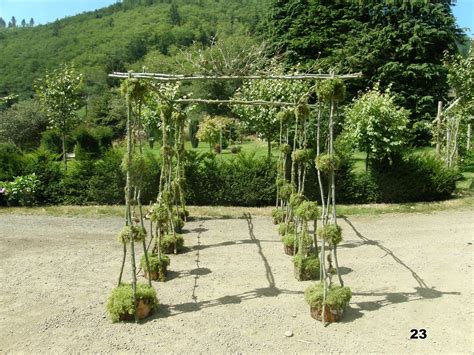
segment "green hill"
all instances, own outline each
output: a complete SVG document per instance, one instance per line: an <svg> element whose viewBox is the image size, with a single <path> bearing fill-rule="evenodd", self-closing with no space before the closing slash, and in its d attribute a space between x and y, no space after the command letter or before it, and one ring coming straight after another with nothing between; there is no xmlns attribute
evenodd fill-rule
<svg viewBox="0 0 474 355"><path fill-rule="evenodd" d="M146 55L165 61L177 53L177 49L187 47L195 43L207 44L212 37L216 35L220 38L239 35L253 35L259 25L265 2L257 0L178 0L172 1L155 0L129 0L98 10L63 19L50 24L28 28L0 29L0 95L11 94L18 94L22 97L30 96L32 92L32 84L35 79L42 76L47 70L57 68L60 64L73 61L81 72L85 73L87 80L87 90L91 93L98 92L107 82L106 74L114 70L139 69L146 60Z"/></svg>

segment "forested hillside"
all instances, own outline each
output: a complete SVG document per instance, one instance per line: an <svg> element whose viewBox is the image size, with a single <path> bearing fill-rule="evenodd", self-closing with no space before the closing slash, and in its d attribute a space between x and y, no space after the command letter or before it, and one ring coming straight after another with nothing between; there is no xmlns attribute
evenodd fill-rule
<svg viewBox="0 0 474 355"><path fill-rule="evenodd" d="M73 61L81 72L85 73L87 82L86 88L89 93L96 93L106 84L106 72L129 69L135 63L135 68L140 69L142 64L138 62L148 54L155 58L163 55L164 60L176 53L177 49L189 46L195 42L206 44L216 35L220 38L242 34L254 34L261 21L266 1L252 0L177 0L173 1L161 0L129 0L105 8L56 21L50 24L28 28L9 28L0 30L0 96L7 94L19 94L22 98L32 94L32 84L35 79L42 76L48 69L55 69L61 64Z"/></svg>

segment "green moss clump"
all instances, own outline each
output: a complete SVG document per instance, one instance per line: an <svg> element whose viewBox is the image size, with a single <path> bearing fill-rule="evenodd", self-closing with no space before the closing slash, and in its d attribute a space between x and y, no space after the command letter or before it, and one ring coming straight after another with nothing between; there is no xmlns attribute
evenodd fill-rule
<svg viewBox="0 0 474 355"><path fill-rule="evenodd" d="M132 284L120 284L119 286L113 289L109 297L107 305L107 310L109 317L114 323L122 320L133 319L135 315L135 308L133 300ZM141 300L145 303L153 307L155 307L158 303L156 292L154 289L146 284L137 283L136 294L137 301Z"/></svg>
<svg viewBox="0 0 474 355"><path fill-rule="evenodd" d="M293 234L295 233L295 225L293 222L289 222L287 226L285 223L281 223L278 228L279 235L284 236L288 233Z"/></svg>
<svg viewBox="0 0 474 355"><path fill-rule="evenodd" d="M309 118L310 112L310 108L306 100L298 104L295 109L295 114L299 121L305 121Z"/></svg>
<svg viewBox="0 0 474 355"><path fill-rule="evenodd" d="M291 110L286 109L279 111L277 114L277 119L283 123L281 124L286 124L291 123L294 119L294 112Z"/></svg>
<svg viewBox="0 0 474 355"><path fill-rule="evenodd" d="M320 101L330 101L332 97L335 102L340 102L344 100L346 92L346 86L343 80L339 78L333 78L335 79L324 80L319 83L317 89L317 96Z"/></svg>
<svg viewBox="0 0 474 355"><path fill-rule="evenodd" d="M296 215L306 221L316 220L318 217L319 213L317 205L317 202L309 201L303 201L298 207L295 212Z"/></svg>
<svg viewBox="0 0 474 355"><path fill-rule="evenodd" d="M315 280L319 279L320 273L320 262L318 257L314 254L310 254L307 256L302 256L298 254L293 258L294 265L299 275L299 280Z"/></svg>
<svg viewBox="0 0 474 355"><path fill-rule="evenodd" d="M342 230L340 226L338 225L332 224L328 224L321 227L319 227L317 231L318 236L333 246L338 245L342 240Z"/></svg>
<svg viewBox="0 0 474 355"><path fill-rule="evenodd" d="M281 186L279 191L280 193L281 198L284 200L288 200L292 194L294 190L295 189L293 184L286 182Z"/></svg>
<svg viewBox="0 0 474 355"><path fill-rule="evenodd" d="M117 240L123 244L127 244L131 241L132 237L134 241L141 241L145 239L147 235L146 231L143 227L139 226L124 226L117 236Z"/></svg>
<svg viewBox="0 0 474 355"><path fill-rule="evenodd" d="M150 254L152 255L148 255L148 258L151 272L155 272L158 273L158 280L163 281L165 281L166 275L166 270L167 268L170 264L170 258L167 256L162 254L160 259L157 254ZM140 261L141 268L146 271L147 269L146 260L145 255L143 255Z"/></svg>
<svg viewBox="0 0 474 355"><path fill-rule="evenodd" d="M151 208L148 213L149 217L152 222L156 223L161 226L165 225L167 222L169 217L168 214L168 210L165 204L163 203L156 203L151 206Z"/></svg>
<svg viewBox="0 0 474 355"><path fill-rule="evenodd" d="M329 287L327 295L325 304L330 307L334 309L342 309L346 307L349 303L352 296L352 293L349 287L343 287L332 285L334 286ZM317 309L321 309L323 304L323 297L324 287L322 283L317 283L308 287L305 291L305 301L309 304L311 308Z"/></svg>
<svg viewBox="0 0 474 355"><path fill-rule="evenodd" d="M290 145L288 144L281 144L280 147L280 152L281 152L287 155L291 153L292 149Z"/></svg>
<svg viewBox="0 0 474 355"><path fill-rule="evenodd" d="M305 199L305 198L302 194L294 193L292 194L291 195L289 201L290 205L294 208L298 208L298 207Z"/></svg>
<svg viewBox="0 0 474 355"><path fill-rule="evenodd" d="M167 234L162 237L160 245L162 251L167 254L172 254L174 251L175 243L176 245L176 249L178 253L182 251L184 247L184 239L181 234L176 234L176 238L173 234Z"/></svg>
<svg viewBox="0 0 474 355"><path fill-rule="evenodd" d="M315 159L316 167L319 170L323 173L330 173L338 170L339 167L341 162L340 159L337 155L321 154Z"/></svg>
<svg viewBox="0 0 474 355"><path fill-rule="evenodd" d="M295 242L295 234L293 233L286 233L281 239L283 243L286 247L293 247Z"/></svg>
<svg viewBox="0 0 474 355"><path fill-rule="evenodd" d="M185 224L184 220L179 216L174 216L173 218L173 222L175 230L179 232L181 231Z"/></svg>
<svg viewBox="0 0 474 355"><path fill-rule="evenodd" d="M137 101L143 101L148 90L148 86L146 81L135 78L130 78L122 82L120 90L122 95L126 97L131 100Z"/></svg>
<svg viewBox="0 0 474 355"><path fill-rule="evenodd" d="M296 149L292 154L292 159L297 162L304 162L302 163L309 161L311 157L311 153L309 149Z"/></svg>

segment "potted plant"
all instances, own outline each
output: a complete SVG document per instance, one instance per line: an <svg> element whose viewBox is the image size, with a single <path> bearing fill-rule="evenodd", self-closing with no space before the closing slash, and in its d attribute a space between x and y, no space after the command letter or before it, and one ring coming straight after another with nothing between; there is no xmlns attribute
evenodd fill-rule
<svg viewBox="0 0 474 355"><path fill-rule="evenodd" d="M107 303L107 310L109 317L113 322L126 321L131 321L135 319L135 308L136 310L136 314L138 319L146 318L154 309L158 303L156 292L153 288L146 284L140 283L136 283L136 296L137 304L134 306L133 292L131 284L121 284L117 287L113 289Z"/></svg>
<svg viewBox="0 0 474 355"><path fill-rule="evenodd" d="M319 259L317 255L313 253L309 253L306 257L298 254L293 258L294 268L294 272L295 278L299 281L318 280L320 276L320 263Z"/></svg>
<svg viewBox="0 0 474 355"><path fill-rule="evenodd" d="M150 270L150 275L148 275L145 255L142 256L140 265L143 271L144 269L144 277L148 279L149 278L154 281L158 280L161 281L165 281L167 273L167 268L170 264L170 259L168 256L164 255L159 256L155 254L150 254L152 255L148 255L148 258Z"/></svg>
<svg viewBox="0 0 474 355"><path fill-rule="evenodd" d="M286 215L285 211L279 208L276 208L272 210L273 224L277 225L278 224L282 223L285 219Z"/></svg>
<svg viewBox="0 0 474 355"><path fill-rule="evenodd" d="M162 251L166 254L179 253L184 250L184 238L179 234L174 235L172 234L167 234L162 237L160 247Z"/></svg>
<svg viewBox="0 0 474 355"><path fill-rule="evenodd" d="M305 291L305 301L309 304L311 316L315 319L321 321L323 317L322 315L324 309L324 322L332 323L341 320L344 310L349 303L352 296L350 288L333 285L330 286L327 291L326 297L324 297L324 287L323 283L317 283L308 287Z"/></svg>
<svg viewBox="0 0 474 355"><path fill-rule="evenodd" d="M295 242L295 234L293 233L286 233L281 239L283 243L284 249L285 254L293 256L296 251L297 253L297 250L294 250Z"/></svg>
<svg viewBox="0 0 474 355"><path fill-rule="evenodd" d="M180 216L174 216L173 218L173 222L174 228L176 233L181 233L185 223L183 219L182 220Z"/></svg>

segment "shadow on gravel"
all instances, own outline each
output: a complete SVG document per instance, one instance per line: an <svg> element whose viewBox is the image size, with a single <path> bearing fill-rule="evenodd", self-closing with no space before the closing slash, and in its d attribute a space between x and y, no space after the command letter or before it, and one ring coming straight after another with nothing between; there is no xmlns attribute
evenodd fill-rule
<svg viewBox="0 0 474 355"><path fill-rule="evenodd" d="M159 308L154 314L147 318L147 321L160 318L165 318L181 314L200 311L204 309L228 305L231 304L239 304L246 301L258 298L267 297L276 297L282 294L295 294L302 295L303 291L296 291L281 289L274 287L268 287L266 288L261 288L234 295L228 295L215 299L196 302L190 302L173 305L168 305L160 304Z"/></svg>
<svg viewBox="0 0 474 355"><path fill-rule="evenodd" d="M413 292L389 292L385 293L377 292L353 292L353 296L382 297L383 299L375 301L357 302L351 303L357 305L360 309L348 308L345 316L342 322L348 322L363 316L362 311L375 311L385 306L401 303L430 299L439 298L445 295L460 295L460 292L445 292L436 290L435 287L429 287L425 282L412 268L407 265L388 248L384 246L377 241L371 240L361 234L349 220L346 216L341 216L344 220L352 229L358 238L362 240L359 245L358 243L346 244L341 247L354 247L362 245L372 245L378 247L404 268L409 271L418 285Z"/></svg>

